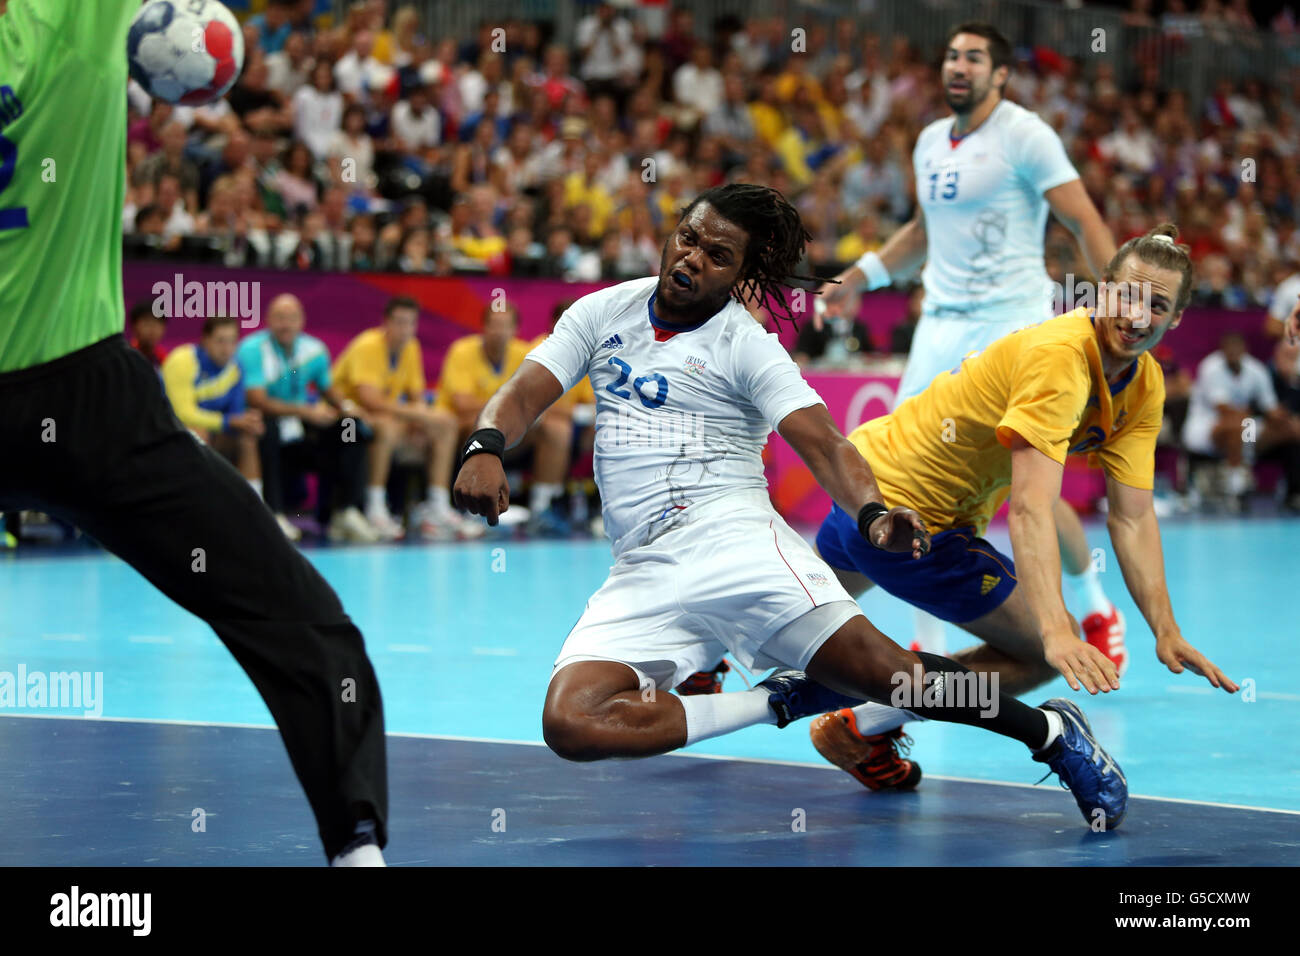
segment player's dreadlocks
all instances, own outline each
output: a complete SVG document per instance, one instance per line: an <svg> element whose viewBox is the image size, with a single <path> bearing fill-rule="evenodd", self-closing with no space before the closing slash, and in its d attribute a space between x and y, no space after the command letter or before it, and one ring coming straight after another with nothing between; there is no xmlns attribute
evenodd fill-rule
<svg viewBox="0 0 1300 956"><path fill-rule="evenodd" d="M711 188L702 193L683 209L678 221L686 217L699 203L707 203L725 218L746 230L749 240L738 278L731 291L732 297L743 302L746 297L756 295L761 303L769 308L777 320L788 319L797 329L797 322L786 299L783 287L790 285L789 279L817 282L816 277L794 275L793 271L803 257L806 245L812 238L804 227L798 212L777 190L761 185L733 183ZM768 301L770 297L780 309L780 314Z"/></svg>

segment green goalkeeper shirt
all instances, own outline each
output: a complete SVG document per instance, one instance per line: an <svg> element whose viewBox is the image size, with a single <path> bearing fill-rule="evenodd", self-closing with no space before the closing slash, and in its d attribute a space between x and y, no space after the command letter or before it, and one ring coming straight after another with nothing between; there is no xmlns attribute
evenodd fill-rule
<svg viewBox="0 0 1300 956"><path fill-rule="evenodd" d="M122 331L124 323L121 263L127 112L127 31L141 0L9 0L7 12L0 16L0 373L48 362Z"/></svg>

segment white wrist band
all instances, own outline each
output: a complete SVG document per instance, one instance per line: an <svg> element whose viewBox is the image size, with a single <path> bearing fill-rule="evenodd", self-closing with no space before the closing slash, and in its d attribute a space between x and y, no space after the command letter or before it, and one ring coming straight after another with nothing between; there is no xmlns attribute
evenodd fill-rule
<svg viewBox="0 0 1300 956"><path fill-rule="evenodd" d="M872 251L866 253L857 260L856 267L864 273L867 279L867 290L872 291L892 284L892 280L887 268L878 253Z"/></svg>

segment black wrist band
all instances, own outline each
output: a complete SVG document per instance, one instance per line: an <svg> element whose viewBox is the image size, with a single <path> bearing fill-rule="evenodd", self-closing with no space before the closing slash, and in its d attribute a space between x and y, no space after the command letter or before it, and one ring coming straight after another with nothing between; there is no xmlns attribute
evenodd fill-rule
<svg viewBox="0 0 1300 956"><path fill-rule="evenodd" d="M858 528L861 536L874 546L876 546L869 535L868 530L871 523L879 516L886 513L889 509L883 504L879 502L868 502L859 511L857 519Z"/></svg>
<svg viewBox="0 0 1300 956"><path fill-rule="evenodd" d="M486 453L493 454L503 460L505 448L505 436L500 430L492 428L483 428L475 431L469 438L462 452L461 459L461 466L469 458L477 454Z"/></svg>

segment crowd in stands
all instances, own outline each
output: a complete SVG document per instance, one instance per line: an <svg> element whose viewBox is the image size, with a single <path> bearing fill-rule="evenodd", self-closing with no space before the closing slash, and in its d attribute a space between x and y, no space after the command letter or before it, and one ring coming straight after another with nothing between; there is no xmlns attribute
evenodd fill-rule
<svg viewBox="0 0 1300 956"><path fill-rule="evenodd" d="M947 114L933 54L900 36L883 37L852 19L809 23L802 51L793 51L789 26L776 17L717 23L705 43L688 5L651 18L645 9L593 3L570 37L524 18L483 24L473 36L425 37L415 7L360 0L339 23L323 27L315 0L264 0L265 10L245 22L246 66L229 97L207 108L172 107L131 88L125 226L128 254L302 270L377 270L426 275L469 273L610 280L653 274L676 211L699 190L727 181L762 182L794 201L811 235L808 269L825 276L886 240L914 212L911 148L924 125ZM1202 104L1163 82L1155 52L1140 53L1136 80L1121 84L1112 57L1072 58L1040 46L1017 48L1004 95L1038 113L1056 129L1118 243L1165 219L1177 222L1198 266L1194 302L1233 309L1268 308L1275 338L1300 289L1300 69L1264 80L1219 81ZM400 305L313 378L322 405L309 416L298 394L278 397L256 370L291 360L273 351L310 338L271 327L235 346L229 324L209 323L199 344L161 362L177 408L195 406L186 424L215 441L255 481L289 462L270 446L292 444L274 421L296 418L311 438L310 462L334 471L325 507L340 506L331 526L340 536L393 537L399 524L381 505L393 460L425 467L428 493L411 526L432 537L474 534L445 504L451 457L481 403L522 358L505 314L485 315L483 335L449 353L442 382L475 381L479 391L440 390L429 404L418 362L393 372L388 363L413 336L414 313ZM1281 342L1269 369L1228 341L1194 371L1167 363L1171 440L1199 454L1223 457L1229 498L1243 491L1242 449L1226 427L1249 413L1266 423L1268 441L1246 452L1282 449L1290 505L1300 508L1300 469L1290 448L1300 448L1299 357ZM1124 22L1237 43L1254 21L1244 0L1194 2L1134 0ZM565 421L543 421L529 441L538 476L535 517L561 498L575 434L571 403ZM1089 274L1073 236L1053 220L1047 236L1047 267L1056 281ZM235 365L244 369L242 406L204 411L194 384ZM351 420L343 403L361 409L367 453L358 457L324 434ZM890 340L874 342L860 323L846 332L861 351L906 351L909 324ZM825 352L828 334L806 330L795 349L802 361ZM1283 15L1271 29L1294 30Z"/></svg>

